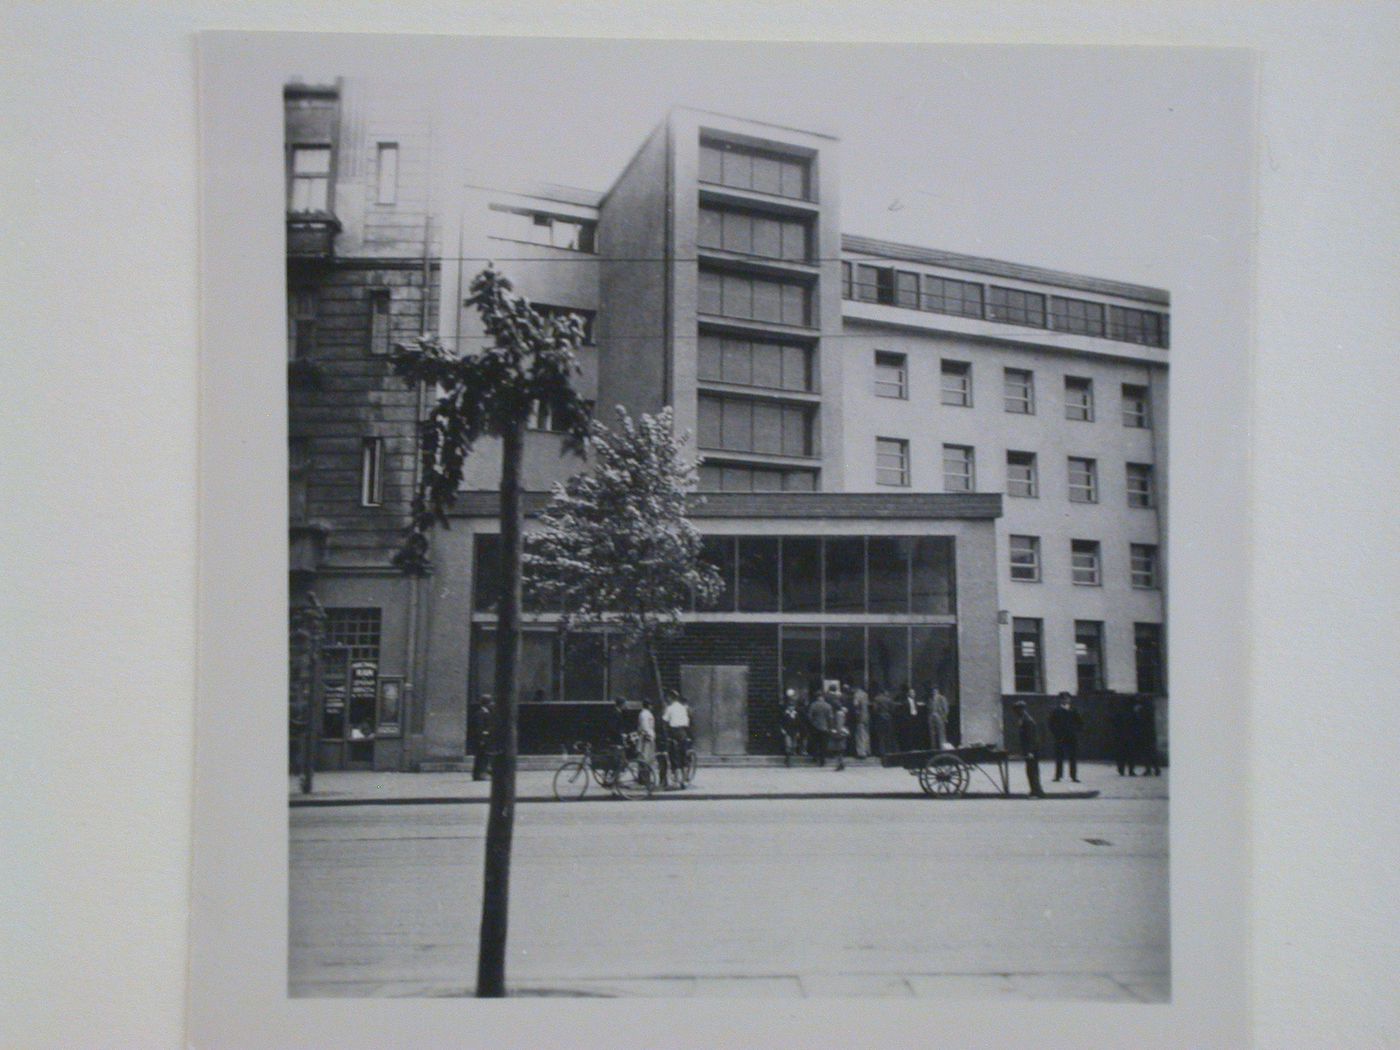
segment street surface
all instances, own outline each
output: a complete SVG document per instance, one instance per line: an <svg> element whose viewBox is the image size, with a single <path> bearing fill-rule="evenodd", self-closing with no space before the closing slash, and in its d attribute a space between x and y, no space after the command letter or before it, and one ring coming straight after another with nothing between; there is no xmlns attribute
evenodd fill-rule
<svg viewBox="0 0 1400 1050"><path fill-rule="evenodd" d="M1170 997L1166 778L1122 780L1107 766L1081 770L1085 789L1103 788L1102 797L1082 797L1081 785L1046 783L1049 791L1074 787L1080 798L926 800L899 770L747 769L742 776L785 797L696 797L706 784L740 772L702 769L694 793L670 793L648 801L622 802L592 792L582 802L523 801L516 812L507 980L516 994L635 996L894 996L1163 1001ZM348 805L291 809L290 989L293 996L449 996L473 993L486 807L471 801L446 804ZM521 773L521 797L548 796L548 773ZM845 796L820 793L838 783Z"/></svg>

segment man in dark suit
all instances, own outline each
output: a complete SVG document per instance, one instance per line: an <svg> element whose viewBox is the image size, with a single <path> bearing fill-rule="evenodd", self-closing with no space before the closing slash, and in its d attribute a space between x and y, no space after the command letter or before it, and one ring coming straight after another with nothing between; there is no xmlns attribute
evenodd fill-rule
<svg viewBox="0 0 1400 1050"><path fill-rule="evenodd" d="M1143 776L1161 776L1154 702L1150 697L1143 697L1133 711L1135 755L1132 760L1133 765L1141 764L1143 768Z"/></svg>
<svg viewBox="0 0 1400 1050"><path fill-rule="evenodd" d="M1077 738L1083 723L1082 716L1072 708L1071 695L1067 692L1060 692L1058 705L1051 713L1048 720L1055 751L1055 781L1062 781L1064 764L1068 762L1071 781L1078 783L1077 770Z"/></svg>
<svg viewBox="0 0 1400 1050"><path fill-rule="evenodd" d="M825 766L826 761L828 737L833 721L833 708L824 693L819 693L808 709L808 721L818 766Z"/></svg>
<svg viewBox="0 0 1400 1050"><path fill-rule="evenodd" d="M1038 725L1028 712L1028 704L1023 700L1018 700L1012 705L1018 716L1018 733L1020 748L1024 758L1026 775L1029 787L1029 798L1044 798L1045 794L1041 785L1039 769L1040 731Z"/></svg>
<svg viewBox="0 0 1400 1050"><path fill-rule="evenodd" d="M481 696L474 718L475 743L472 776L474 781L488 780L494 732L495 710L491 694Z"/></svg>

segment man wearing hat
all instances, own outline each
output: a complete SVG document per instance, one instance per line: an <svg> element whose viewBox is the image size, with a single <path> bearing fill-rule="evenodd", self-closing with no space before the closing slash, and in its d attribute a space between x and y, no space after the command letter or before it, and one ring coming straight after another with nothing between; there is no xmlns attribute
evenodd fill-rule
<svg viewBox="0 0 1400 1050"><path fill-rule="evenodd" d="M1020 746L1025 762L1026 775L1029 786L1029 798L1044 798L1045 794L1041 785L1039 767L1040 733L1038 725L1029 714L1027 702L1018 699L1013 705L1013 710L1018 714L1018 729Z"/></svg>
<svg viewBox="0 0 1400 1050"><path fill-rule="evenodd" d="M1050 713L1048 721L1055 752L1055 781L1062 780L1065 764L1067 760L1071 781L1078 783L1077 770L1077 745L1078 735L1083 723L1081 715L1073 709L1071 694L1063 690L1058 697L1058 706Z"/></svg>

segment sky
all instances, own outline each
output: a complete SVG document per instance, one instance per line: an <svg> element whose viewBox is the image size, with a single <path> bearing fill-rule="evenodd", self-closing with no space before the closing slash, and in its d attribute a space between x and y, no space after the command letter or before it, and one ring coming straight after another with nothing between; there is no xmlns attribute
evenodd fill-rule
<svg viewBox="0 0 1400 1050"><path fill-rule="evenodd" d="M436 100L456 141L453 163L484 172L604 190L671 105L682 105L834 134L842 141L842 229L848 232L1173 289L1221 253L1247 250L1248 168L1253 156L1250 71L1240 52L1203 49L972 47L573 40L416 38L411 78ZM297 71L311 79L353 69L343 52L321 64L310 53ZM361 69L382 78L393 64L369 59Z"/></svg>

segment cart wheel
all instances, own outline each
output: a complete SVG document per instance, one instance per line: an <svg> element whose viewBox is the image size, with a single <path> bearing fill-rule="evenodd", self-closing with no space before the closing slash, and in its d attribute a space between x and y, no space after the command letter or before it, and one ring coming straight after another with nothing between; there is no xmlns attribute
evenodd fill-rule
<svg viewBox="0 0 1400 1050"><path fill-rule="evenodd" d="M936 754L918 771L920 786L928 795L942 797L955 797L965 793L969 780L967 766L954 754Z"/></svg>
<svg viewBox="0 0 1400 1050"><path fill-rule="evenodd" d="M579 760L571 760L563 764L556 772L553 779L553 790L555 798L560 801L569 801L581 799L586 791L589 780L589 773L584 763Z"/></svg>
<svg viewBox="0 0 1400 1050"><path fill-rule="evenodd" d="M616 780L613 785L613 790L620 796L626 799L650 798L653 791L655 776L650 766L640 760L630 760L620 769Z"/></svg>

